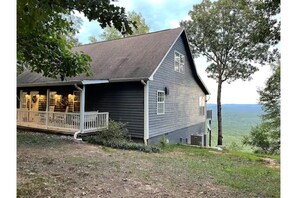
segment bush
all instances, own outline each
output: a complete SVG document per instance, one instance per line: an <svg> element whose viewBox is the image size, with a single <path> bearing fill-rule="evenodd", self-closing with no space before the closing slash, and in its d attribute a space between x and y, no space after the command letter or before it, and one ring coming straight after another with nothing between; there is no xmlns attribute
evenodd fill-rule
<svg viewBox="0 0 297 198"><path fill-rule="evenodd" d="M159 142L159 144L161 148L165 148L168 144L167 141L168 141L166 137L165 136L164 134L160 139Z"/></svg>
<svg viewBox="0 0 297 198"><path fill-rule="evenodd" d="M127 126L126 128L127 123L117 122L113 120L110 119L109 122L108 128L100 131L96 132L95 136L99 139L110 140L115 140L113 139L120 140L125 139L128 133L128 131Z"/></svg>
<svg viewBox="0 0 297 198"><path fill-rule="evenodd" d="M130 150L136 150L146 152L160 152L160 148L156 146L149 145L145 145L140 143L136 143L127 141L125 138L127 135L128 131L125 123L113 121L114 120L110 120L109 123L109 128L101 131L97 131L95 135L85 137L84 140L92 144L97 144L105 146L119 149Z"/></svg>
<svg viewBox="0 0 297 198"><path fill-rule="evenodd" d="M149 153L153 152L156 153L160 152L161 149L159 147L151 145L146 145L139 143L129 142L126 140L116 140L118 139L108 140L100 139L96 136L90 136L86 138L86 141L90 143L95 144L101 145L118 149L131 150L136 150L144 152Z"/></svg>

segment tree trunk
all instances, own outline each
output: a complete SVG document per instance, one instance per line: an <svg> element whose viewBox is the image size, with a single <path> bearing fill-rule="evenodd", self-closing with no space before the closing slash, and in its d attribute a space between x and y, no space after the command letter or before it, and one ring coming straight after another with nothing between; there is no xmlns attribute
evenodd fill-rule
<svg viewBox="0 0 297 198"><path fill-rule="evenodd" d="M221 110L222 112L221 107L221 94L222 86L222 82L220 79L218 83L217 100L217 112L218 128L218 143L216 144L221 145L222 145L222 138L223 140L222 131L222 115Z"/></svg>

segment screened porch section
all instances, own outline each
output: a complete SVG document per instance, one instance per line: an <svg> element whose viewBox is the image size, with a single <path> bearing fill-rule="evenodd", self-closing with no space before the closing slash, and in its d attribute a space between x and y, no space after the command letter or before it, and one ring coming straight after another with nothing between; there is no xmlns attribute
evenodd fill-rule
<svg viewBox="0 0 297 198"><path fill-rule="evenodd" d="M109 113L107 112L92 111L90 112L84 112L84 99L84 95L79 91L74 91L71 93L58 93L57 91L53 91L47 90L46 93L42 93L42 91L25 91L21 90L19 97L19 107L17 110L17 125L22 126L39 129L43 129L52 130L62 131L72 133L79 131L83 133L98 131L108 127ZM79 110L83 109L83 111Z"/></svg>

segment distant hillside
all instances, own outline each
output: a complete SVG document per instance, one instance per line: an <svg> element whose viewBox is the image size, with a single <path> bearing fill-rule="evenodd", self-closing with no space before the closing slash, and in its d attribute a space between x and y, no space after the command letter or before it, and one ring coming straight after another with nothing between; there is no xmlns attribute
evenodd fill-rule
<svg viewBox="0 0 297 198"><path fill-rule="evenodd" d="M237 146L242 147L241 141L242 137L250 132L251 127L257 125L261 120L260 116L263 112L260 105L256 104L223 104L222 107L223 134L223 145L229 146L235 143ZM212 114L213 117L212 122L212 146L215 146L217 143L217 109L216 104L208 104L206 109L211 109L213 113ZM245 148L241 148L244 150L249 150L251 149Z"/></svg>

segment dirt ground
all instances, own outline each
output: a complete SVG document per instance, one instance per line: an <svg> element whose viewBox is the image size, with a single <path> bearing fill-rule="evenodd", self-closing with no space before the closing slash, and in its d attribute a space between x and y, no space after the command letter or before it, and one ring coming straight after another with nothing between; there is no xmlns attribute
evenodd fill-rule
<svg viewBox="0 0 297 198"><path fill-rule="evenodd" d="M103 197L178 197L218 197L222 198L239 197L245 197L248 195L233 189L222 186L215 185L211 178L200 177L191 173L183 163L179 163L183 159L175 160L180 157L178 153L170 153L153 154L134 151L126 151L113 149L71 140L68 140L63 143L52 146L28 146L20 145L17 149L17 189L18 197L66 197L88 197L92 198Z"/></svg>

